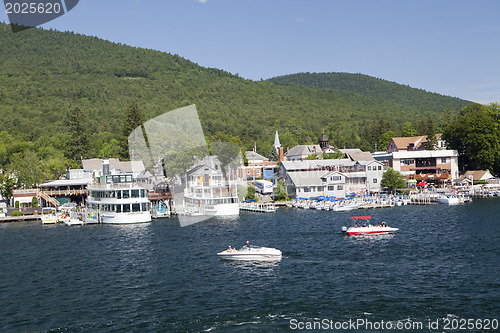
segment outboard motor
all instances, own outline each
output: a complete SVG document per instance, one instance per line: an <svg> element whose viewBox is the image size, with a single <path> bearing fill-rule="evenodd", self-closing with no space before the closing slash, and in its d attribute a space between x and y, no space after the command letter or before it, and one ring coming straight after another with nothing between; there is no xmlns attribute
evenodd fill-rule
<svg viewBox="0 0 500 333"><path fill-rule="evenodd" d="M342 229L342 233L345 233L343 234L347 233L348 228L345 226L343 226Z"/></svg>

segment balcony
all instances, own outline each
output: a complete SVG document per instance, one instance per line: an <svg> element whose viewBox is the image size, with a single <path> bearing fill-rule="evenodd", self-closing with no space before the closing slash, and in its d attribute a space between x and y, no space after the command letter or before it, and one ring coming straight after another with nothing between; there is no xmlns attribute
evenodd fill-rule
<svg viewBox="0 0 500 333"><path fill-rule="evenodd" d="M418 181L422 181L423 180L427 181L438 180L450 180L451 178L450 174L447 172L442 171L444 172L430 173L416 173L411 175L407 175L406 178L409 179L414 179Z"/></svg>

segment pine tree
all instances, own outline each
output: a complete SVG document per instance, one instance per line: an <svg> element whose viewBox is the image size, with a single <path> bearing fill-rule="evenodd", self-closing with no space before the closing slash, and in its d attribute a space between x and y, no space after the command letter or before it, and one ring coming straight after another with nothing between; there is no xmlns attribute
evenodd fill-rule
<svg viewBox="0 0 500 333"><path fill-rule="evenodd" d="M120 141L120 160L129 160L128 141L128 137L135 128L142 126L146 119L144 111L134 102L128 107L125 119L122 127Z"/></svg>
<svg viewBox="0 0 500 333"><path fill-rule="evenodd" d="M269 161L274 161L274 162L279 160L279 156L277 150L274 146L272 146L269 154Z"/></svg>
<svg viewBox="0 0 500 333"><path fill-rule="evenodd" d="M68 125L70 134L70 138L68 142L67 155L68 158L77 162L79 162L82 158L87 157L90 148L89 139L89 135L87 118L84 112L79 109L80 108L76 108L69 113L68 121L67 125Z"/></svg>

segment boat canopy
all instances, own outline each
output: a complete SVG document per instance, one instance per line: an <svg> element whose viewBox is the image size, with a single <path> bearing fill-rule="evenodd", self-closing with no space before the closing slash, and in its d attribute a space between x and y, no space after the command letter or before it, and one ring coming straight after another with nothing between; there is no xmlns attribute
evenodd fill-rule
<svg viewBox="0 0 500 333"><path fill-rule="evenodd" d="M371 216L353 216L350 218L355 219L371 219Z"/></svg>

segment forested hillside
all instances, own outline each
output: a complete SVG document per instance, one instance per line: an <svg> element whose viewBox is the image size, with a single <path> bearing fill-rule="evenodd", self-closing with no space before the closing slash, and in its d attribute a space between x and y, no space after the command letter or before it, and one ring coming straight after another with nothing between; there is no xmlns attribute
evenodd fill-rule
<svg viewBox="0 0 500 333"><path fill-rule="evenodd" d="M428 92L422 89L418 89L381 79L362 74L340 73L298 73L272 78L268 80L272 82L287 85L298 85L306 87L322 89L331 89L343 91L352 92L386 101L391 101L395 103L416 107L422 110L430 110L440 112L446 108L459 109L470 103L461 99Z"/></svg>
<svg viewBox="0 0 500 333"><path fill-rule="evenodd" d="M210 139L230 140L241 144L243 149L251 149L256 141L258 151L267 156L273 141L275 130L279 131L282 144L285 148L301 143L316 142L323 129L331 139L331 143L339 147L360 147L364 149L374 149L374 143L381 145L381 134L388 132L401 133L404 122L412 122L415 131L425 132L430 126L437 129L448 107L455 112L469 102L420 91L411 95L409 88L397 85L381 91L369 82L376 79L363 76L361 82L358 76L346 76L343 85L320 90L313 84L280 84L269 81L254 82L218 69L202 67L177 55L127 46L73 33L31 29L13 34L8 25L0 24L0 132L0 166L5 169L7 165L12 169L43 162L47 164L44 174L46 178L56 177L76 155L67 154L67 145L75 142L69 115L78 107L78 121L84 121L89 135L89 143L83 157L112 156L118 154L117 143L123 140L122 130L127 110L134 102L144 111L147 120L165 112L191 104L196 104L206 136Z"/></svg>

